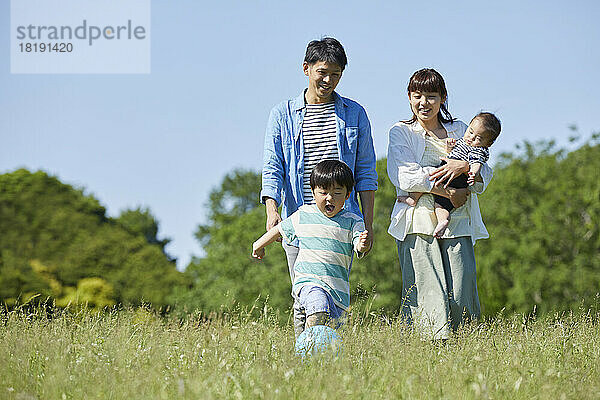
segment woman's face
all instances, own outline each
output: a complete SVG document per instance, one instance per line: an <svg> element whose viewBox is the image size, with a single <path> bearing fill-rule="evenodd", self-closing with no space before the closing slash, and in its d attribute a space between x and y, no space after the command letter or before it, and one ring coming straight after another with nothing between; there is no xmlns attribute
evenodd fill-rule
<svg viewBox="0 0 600 400"><path fill-rule="evenodd" d="M415 91L409 93L409 99L412 111L420 122L424 122L437 121L437 117L442 103L445 101L438 92L425 92Z"/></svg>

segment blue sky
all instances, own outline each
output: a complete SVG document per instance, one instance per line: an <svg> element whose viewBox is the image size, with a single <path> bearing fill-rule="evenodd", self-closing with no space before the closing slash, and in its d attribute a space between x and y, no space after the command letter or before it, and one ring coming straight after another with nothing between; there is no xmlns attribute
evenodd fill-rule
<svg viewBox="0 0 600 400"><path fill-rule="evenodd" d="M325 36L335 36L345 45L349 63L337 91L364 104L371 120L377 156L385 158L389 126L410 116L405 89L411 73L423 67L434 67L444 75L448 87L450 112L456 117L467 121L480 110L496 112L504 124L502 134L492 149L493 158L524 140L554 139L566 145L570 124L577 124L584 137L600 128L596 119L600 105L597 89L600 66L600 3L594 1L472 2L363 2L282 2L250 1L244 2L152 1L151 52L151 73L146 75L19 75L10 73L10 2L3 0L0 6L0 50L4 55L0 69L0 173L20 168L42 169L96 196L113 217L126 208L148 206L160 222L159 236L174 239L167 251L177 257L180 269L186 266L192 254L202 254L192 234L204 219L209 190L217 186L225 174L235 168L260 169L262 161L262 143L268 112L279 101L299 94L307 82L300 68L307 42Z"/></svg>

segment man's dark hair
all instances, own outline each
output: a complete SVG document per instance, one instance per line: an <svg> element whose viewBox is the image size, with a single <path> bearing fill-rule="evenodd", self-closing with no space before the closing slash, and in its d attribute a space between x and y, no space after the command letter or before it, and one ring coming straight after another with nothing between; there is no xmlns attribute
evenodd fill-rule
<svg viewBox="0 0 600 400"><path fill-rule="evenodd" d="M338 160L325 160L318 163L313 169L310 178L310 186L313 190L317 187L327 189L332 187L337 184L346 188L349 194L353 190L354 184L354 180L353 173L346 163Z"/></svg>
<svg viewBox="0 0 600 400"><path fill-rule="evenodd" d="M312 65L320 61L337 64L343 71L347 63L347 58L343 47L339 41L330 37L326 37L319 40L313 40L308 44L304 61L310 65Z"/></svg>

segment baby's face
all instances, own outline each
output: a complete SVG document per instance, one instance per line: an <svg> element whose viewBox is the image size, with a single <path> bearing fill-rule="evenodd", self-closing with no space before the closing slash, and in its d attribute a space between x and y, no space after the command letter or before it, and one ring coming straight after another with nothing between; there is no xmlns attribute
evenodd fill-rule
<svg viewBox="0 0 600 400"><path fill-rule="evenodd" d="M490 135L484 129L483 125L478 118L474 118L469 125L463 137L464 141L469 145L473 147L489 147L491 144L488 137Z"/></svg>

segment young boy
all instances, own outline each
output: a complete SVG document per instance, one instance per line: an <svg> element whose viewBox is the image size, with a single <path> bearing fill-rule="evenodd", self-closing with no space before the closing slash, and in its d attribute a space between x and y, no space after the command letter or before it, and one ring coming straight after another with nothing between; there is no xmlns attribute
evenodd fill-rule
<svg viewBox="0 0 600 400"><path fill-rule="evenodd" d="M447 138L447 145L450 152L448 158L467 161L470 168L467 175L464 174L454 179L446 185L456 188L465 188L475 183L475 178L478 174L482 166L489 158L489 148L494 142L500 134L501 126L500 122L494 114L486 112L481 112L472 119L463 137L457 140L452 138ZM454 208L450 200L442 196L434 195L437 224L433 236L437 238L442 237L450 221L450 213ZM410 193L409 196L399 196L398 200L402 201L411 206L415 206L418 200L423 193Z"/></svg>
<svg viewBox="0 0 600 400"><path fill-rule="evenodd" d="M361 257L369 248L364 222L361 217L344 209L344 205L354 187L353 173L345 163L338 160L326 160L318 163L314 168L310 177L310 185L315 204L301 206L297 211L268 231L253 244L253 257L262 259L265 253L264 247L282 237L288 244L298 238L299 252L294 267L293 294L299 301L306 314L305 329L315 325L321 325L338 320L348 308L350 299L349 276L353 250Z"/></svg>

